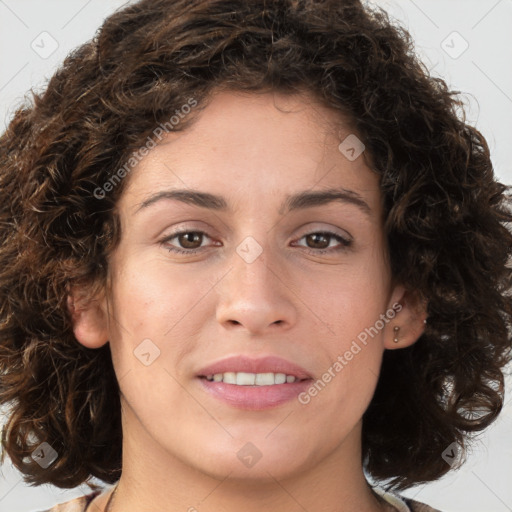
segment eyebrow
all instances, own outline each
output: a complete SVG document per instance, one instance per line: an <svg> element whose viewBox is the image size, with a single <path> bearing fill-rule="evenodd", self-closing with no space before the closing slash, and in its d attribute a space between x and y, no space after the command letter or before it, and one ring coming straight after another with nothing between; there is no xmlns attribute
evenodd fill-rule
<svg viewBox="0 0 512 512"><path fill-rule="evenodd" d="M371 209L360 194L351 190L341 188L339 189L329 189L318 191L303 191L286 197L279 210L280 215L296 210L308 208L328 204L335 201L356 205L364 214L371 216ZM176 200L184 203L217 211L229 211L229 206L227 202L223 197L209 193L196 190L188 190L177 189L171 190L161 191L150 196L142 202L134 213L137 213L161 200L166 199Z"/></svg>

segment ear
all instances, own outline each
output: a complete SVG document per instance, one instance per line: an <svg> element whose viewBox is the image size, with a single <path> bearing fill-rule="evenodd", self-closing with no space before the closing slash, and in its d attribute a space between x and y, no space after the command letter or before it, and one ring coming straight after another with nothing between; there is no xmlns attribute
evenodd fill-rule
<svg viewBox="0 0 512 512"><path fill-rule="evenodd" d="M84 299L79 289L74 289L69 292L67 299L67 306L72 318L73 327L73 331L78 342L88 348L94 349L99 348L109 341L107 306L106 298L104 292L100 292L95 298Z"/></svg>
<svg viewBox="0 0 512 512"><path fill-rule="evenodd" d="M420 337L424 333L427 316L427 301L421 299L419 293L415 291L408 290L402 285L396 285L393 290L388 306L388 311L395 310L395 316L386 324L384 334L384 347L387 349L395 349L404 348L413 345ZM398 342L394 341L398 338Z"/></svg>

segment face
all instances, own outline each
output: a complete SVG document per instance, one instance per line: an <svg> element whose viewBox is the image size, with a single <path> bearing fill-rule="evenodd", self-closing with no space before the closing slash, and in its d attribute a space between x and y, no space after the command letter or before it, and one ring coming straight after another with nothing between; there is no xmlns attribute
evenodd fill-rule
<svg viewBox="0 0 512 512"><path fill-rule="evenodd" d="M122 395L124 443L155 461L175 461L216 477L233 476L256 478L271 474L279 480L333 457L358 457L361 417L369 404L377 382L383 350L393 337L392 327L403 314L389 310L402 299L403 289L392 285L382 225L381 199L378 176L367 167L363 153L358 157L340 143L352 133L336 113L316 104L311 97L219 92L186 131L172 133L137 164L117 205L123 231L120 243L110 260L111 284L106 301L108 339ZM257 378L261 386L231 384L229 372L244 372L238 383ZM209 366L234 356L248 359L205 370ZM279 373L296 377L295 382L281 383ZM332 198L316 194L328 191Z"/></svg>

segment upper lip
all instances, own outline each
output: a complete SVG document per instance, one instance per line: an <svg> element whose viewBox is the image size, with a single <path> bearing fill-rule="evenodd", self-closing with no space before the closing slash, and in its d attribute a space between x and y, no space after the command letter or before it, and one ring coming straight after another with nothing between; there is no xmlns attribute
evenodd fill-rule
<svg viewBox="0 0 512 512"><path fill-rule="evenodd" d="M305 369L300 366L282 358L275 356L269 356L257 358L253 358L242 355L231 356L211 364L203 368L199 371L198 376L203 377L228 372L267 373L282 373L293 376L300 379L308 379L312 377Z"/></svg>

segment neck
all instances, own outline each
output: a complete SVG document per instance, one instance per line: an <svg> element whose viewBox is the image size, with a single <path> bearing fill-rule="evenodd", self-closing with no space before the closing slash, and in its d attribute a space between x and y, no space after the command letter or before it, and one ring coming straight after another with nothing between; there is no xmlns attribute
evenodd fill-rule
<svg viewBox="0 0 512 512"><path fill-rule="evenodd" d="M316 460L305 461L301 468L289 472L286 464L260 467L260 473L240 471L241 465L226 474L216 474L215 461L212 461L211 472L204 472L177 458L157 444L142 425L132 421L130 431L123 430L123 470L114 499L108 512L172 511L177 510L196 512L202 509L227 512L273 510L284 512L303 510L333 510L345 512L378 512L394 510L372 491L367 482L362 469L360 447L361 422L345 437L342 445L324 456L317 454Z"/></svg>

